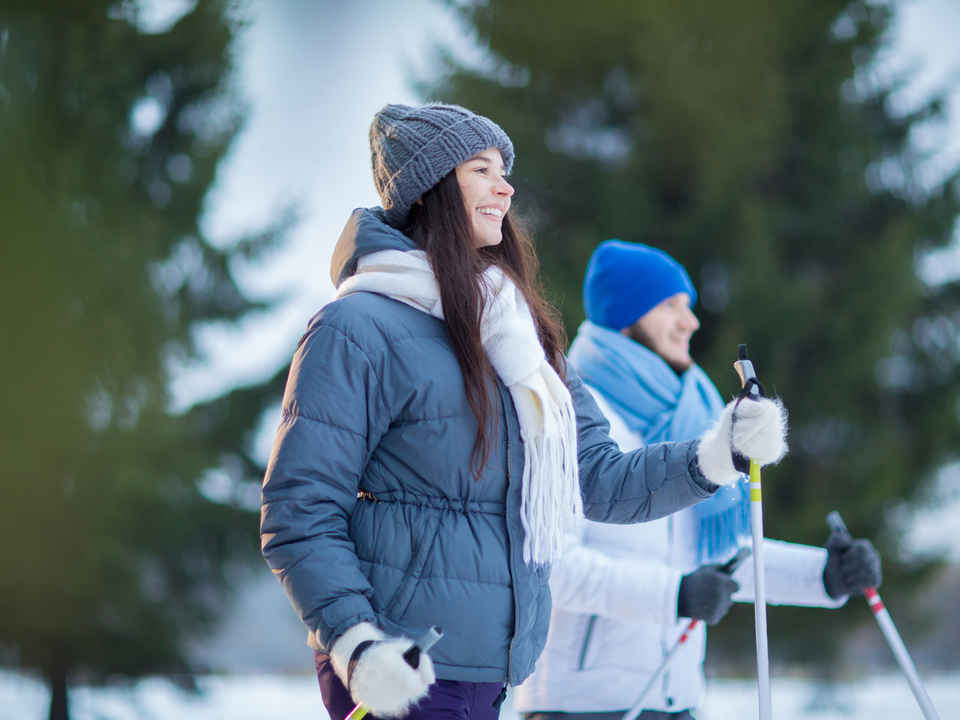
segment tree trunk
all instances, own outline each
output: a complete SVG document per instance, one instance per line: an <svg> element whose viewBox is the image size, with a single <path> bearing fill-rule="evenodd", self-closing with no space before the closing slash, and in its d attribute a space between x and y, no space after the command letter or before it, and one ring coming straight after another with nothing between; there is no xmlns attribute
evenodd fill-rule
<svg viewBox="0 0 960 720"><path fill-rule="evenodd" d="M69 720L69 715L67 681L67 673L65 668L57 667L47 673L47 679L51 692L51 697L49 715L49 720Z"/></svg>

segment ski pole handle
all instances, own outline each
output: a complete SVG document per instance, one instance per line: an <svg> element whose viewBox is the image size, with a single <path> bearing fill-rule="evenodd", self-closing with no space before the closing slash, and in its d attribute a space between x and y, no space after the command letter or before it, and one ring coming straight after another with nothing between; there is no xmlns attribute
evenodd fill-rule
<svg viewBox="0 0 960 720"><path fill-rule="evenodd" d="M747 547L742 547L732 559L720 567L719 570L731 576L745 560L751 556L752 552L751 548Z"/></svg>
<svg viewBox="0 0 960 720"><path fill-rule="evenodd" d="M756 400L760 398L762 386L759 383L752 362L747 359L747 349L746 344L738 344L738 361L734 363L734 367L740 378L742 387L746 389L749 383L748 398Z"/></svg>
<svg viewBox="0 0 960 720"><path fill-rule="evenodd" d="M853 539L846 526L839 512L837 511L831 511L826 518L826 522L831 531L846 540L851 541Z"/></svg>
<svg viewBox="0 0 960 720"><path fill-rule="evenodd" d="M441 628L437 626L433 626L412 645L402 656L405 661L411 668L416 669L419 667L421 655L430 650L437 641L442 638L443 632ZM346 716L344 720L361 720L369 713L369 709L361 703L355 706L353 710Z"/></svg>
<svg viewBox="0 0 960 720"><path fill-rule="evenodd" d="M417 669L419 666L421 654L429 651L443 635L441 627L433 626L415 642L413 646L403 654L403 658L411 668Z"/></svg>
<svg viewBox="0 0 960 720"><path fill-rule="evenodd" d="M941 720L930 699L923 685L913 662L897 630L876 589L871 587L865 589L863 593L901 669L904 674L926 720ZM853 540L838 511L832 511L827 516L827 523L832 531L847 540Z"/></svg>

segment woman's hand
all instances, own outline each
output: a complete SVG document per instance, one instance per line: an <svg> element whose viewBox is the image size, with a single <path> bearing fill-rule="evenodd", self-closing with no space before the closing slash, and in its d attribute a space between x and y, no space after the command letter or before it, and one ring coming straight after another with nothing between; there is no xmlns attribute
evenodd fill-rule
<svg viewBox="0 0 960 720"><path fill-rule="evenodd" d="M786 453L787 413L781 402L767 398L731 401L725 408L720 418L701 436L697 457L701 472L711 482L721 485L736 484L744 474L734 466L733 453L738 453L746 458L758 460L762 466L778 462Z"/></svg>
<svg viewBox="0 0 960 720"><path fill-rule="evenodd" d="M426 695L435 678L432 662L426 653L421 653L418 668L413 668L402 656L414 645L414 641L403 638L388 638L378 629L369 623L362 623L350 629L335 642L330 653L331 661L337 675L348 689L354 701L367 707L372 714L384 718L401 717L420 699Z"/></svg>

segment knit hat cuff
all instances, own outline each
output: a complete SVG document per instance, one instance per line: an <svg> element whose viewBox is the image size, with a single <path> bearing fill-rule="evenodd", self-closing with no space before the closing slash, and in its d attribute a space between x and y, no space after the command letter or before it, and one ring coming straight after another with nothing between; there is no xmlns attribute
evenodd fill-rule
<svg viewBox="0 0 960 720"><path fill-rule="evenodd" d="M696 293L682 273L670 267L659 274L651 274L639 281L622 287L619 294L610 298L608 302L600 302L593 312L598 319L591 321L617 331L621 330L632 325L661 302L679 293L688 293L691 298L691 306L696 302Z"/></svg>
<svg viewBox="0 0 960 720"><path fill-rule="evenodd" d="M411 156L409 160L396 171L380 193L388 221L393 225L399 225L407 216L414 203L453 169L477 153L492 147L498 148L502 154L506 172L511 173L514 157L514 149L509 137L497 126L482 116L473 115L445 128Z"/></svg>
<svg viewBox="0 0 960 720"><path fill-rule="evenodd" d="M683 266L663 251L641 244L610 240L603 243L594 251L587 268L584 281L584 306L588 319L596 325L619 331L633 324L661 302L679 293L688 293L691 307L696 303L697 294Z"/></svg>

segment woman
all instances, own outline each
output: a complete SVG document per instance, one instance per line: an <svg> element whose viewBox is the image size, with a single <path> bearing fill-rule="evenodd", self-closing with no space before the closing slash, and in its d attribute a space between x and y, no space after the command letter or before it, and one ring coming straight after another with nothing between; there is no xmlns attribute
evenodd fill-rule
<svg viewBox="0 0 960 720"><path fill-rule="evenodd" d="M564 535L580 517L625 524L657 518L698 502L739 477L731 461L732 405L717 426L698 441L658 445L623 455L609 437L607 423L573 371L564 364L562 329L536 287L537 270L531 244L509 214L514 191L506 179L515 158L511 141L497 125L458 106L387 106L376 115L370 130L374 177L384 208L354 212L334 252L332 275L338 297L312 319L291 364L280 425L264 483L261 529L263 552L309 631L325 703L332 718L341 718L360 701L380 717L411 716L495 717L495 699L529 675L545 642L551 607L547 580ZM783 419L778 405L750 402L737 409L737 450L769 463L785 452ZM443 627L444 637L415 670L401 659L415 637L434 624Z"/></svg>

